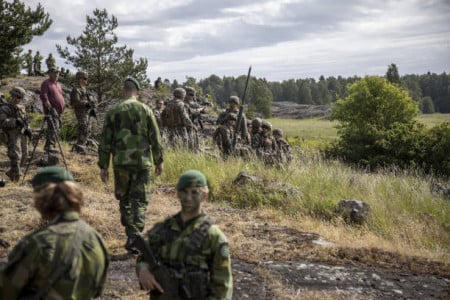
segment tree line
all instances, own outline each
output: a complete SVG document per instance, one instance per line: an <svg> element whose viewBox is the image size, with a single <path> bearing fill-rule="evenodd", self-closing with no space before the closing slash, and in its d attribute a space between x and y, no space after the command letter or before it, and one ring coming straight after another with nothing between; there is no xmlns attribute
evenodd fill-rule
<svg viewBox="0 0 450 300"><path fill-rule="evenodd" d="M67 45L56 45L56 50L66 63L79 70L87 71L90 75L90 88L96 92L99 101L120 96L121 81L129 74L139 79L144 87L152 86L146 74L148 63L146 58L134 59L134 50L120 45L115 31L119 25L117 18L109 15L106 10L95 9L92 16L86 16L86 27L78 37L66 36ZM247 100L249 117L257 113L265 118L270 117L272 102L287 101L300 104L329 105L347 97L349 85L362 79L356 76L345 78L341 76L321 77L317 80L313 78L299 79L290 79L282 81L269 81L264 78L252 78ZM22 47L31 41L34 36L41 35L51 26L52 20L40 4L33 10L18 0L11 2L0 0L0 28L2 33L0 37L0 78L19 74L23 62ZM399 76L397 65L391 64L388 68L385 77L391 82L405 89L418 106L422 113L450 113L450 75L431 73L420 75L409 75ZM199 95L209 94L219 105L225 103L231 95L242 96L245 85L246 76L230 77L226 76L222 77L213 74L206 78L198 80L187 76L185 82L181 83L164 79L167 92L175 87L189 85L197 89Z"/></svg>

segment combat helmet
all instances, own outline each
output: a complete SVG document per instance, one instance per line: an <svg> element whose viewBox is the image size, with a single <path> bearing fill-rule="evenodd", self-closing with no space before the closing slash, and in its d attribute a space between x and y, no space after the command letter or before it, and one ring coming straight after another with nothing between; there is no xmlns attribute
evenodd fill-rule
<svg viewBox="0 0 450 300"><path fill-rule="evenodd" d="M255 117L257 118L254 118L251 122L251 124L253 128L257 128L261 127L262 123L262 122L261 118Z"/></svg>
<svg viewBox="0 0 450 300"><path fill-rule="evenodd" d="M173 92L173 96L177 98L181 98L181 99L185 97L186 93L186 90L180 87L178 88L176 88Z"/></svg>
<svg viewBox="0 0 450 300"><path fill-rule="evenodd" d="M77 80L78 79L79 80L80 79L84 79L86 78L87 80L88 76L88 73L83 71L78 71L75 76Z"/></svg>
<svg viewBox="0 0 450 300"><path fill-rule="evenodd" d="M272 130L272 124L269 122L265 120L263 121L262 122L261 128L266 129Z"/></svg>
<svg viewBox="0 0 450 300"><path fill-rule="evenodd" d="M185 89L187 95L194 96L196 95L196 92L194 88L189 86L187 86L183 89Z"/></svg>
<svg viewBox="0 0 450 300"><path fill-rule="evenodd" d="M235 96L231 96L229 99L229 103L231 104L232 103L239 105L240 103L239 97Z"/></svg>
<svg viewBox="0 0 450 300"><path fill-rule="evenodd" d="M282 129L277 129L279 128L275 129L274 129L272 133L273 133L274 136L277 135L282 137L283 136L283 132Z"/></svg>
<svg viewBox="0 0 450 300"><path fill-rule="evenodd" d="M26 93L26 91L21 87L13 87L10 91L10 93L11 95L21 99L25 97Z"/></svg>

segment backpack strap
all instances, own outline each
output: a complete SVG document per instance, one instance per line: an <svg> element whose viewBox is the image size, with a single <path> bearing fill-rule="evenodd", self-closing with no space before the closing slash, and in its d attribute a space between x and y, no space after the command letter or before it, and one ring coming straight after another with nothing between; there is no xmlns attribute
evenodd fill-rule
<svg viewBox="0 0 450 300"><path fill-rule="evenodd" d="M79 252L81 245L83 241L83 234L87 231L88 227L86 223L81 220L77 220L77 228L72 242L72 246L66 252L60 264L56 260L59 256L55 255L53 261L53 265L57 264L57 268L48 279L45 285L37 291L38 292L29 299L37 300L41 299L47 294L49 290L55 283L63 274L67 270L72 267L72 263L75 257ZM58 241L58 246L59 246L61 237ZM55 250L58 252L60 247L59 247Z"/></svg>
<svg viewBox="0 0 450 300"><path fill-rule="evenodd" d="M204 242L208 235L208 232L210 228L214 223L214 221L208 216L206 216L202 222L197 229L196 229L192 232L189 245L187 249L186 257L192 256L198 254L200 251Z"/></svg>

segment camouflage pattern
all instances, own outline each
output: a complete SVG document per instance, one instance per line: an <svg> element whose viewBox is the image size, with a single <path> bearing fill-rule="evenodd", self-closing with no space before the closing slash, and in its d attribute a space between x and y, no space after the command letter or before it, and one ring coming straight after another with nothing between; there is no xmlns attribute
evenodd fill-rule
<svg viewBox="0 0 450 300"><path fill-rule="evenodd" d="M145 226L145 215L150 197L150 169L136 170L131 170L121 167L115 167L114 169L115 197L120 201L119 205L121 216L121 223L125 228L126 235L129 236L136 233L142 232Z"/></svg>
<svg viewBox="0 0 450 300"><path fill-rule="evenodd" d="M160 133L154 116L150 108L145 104L138 101L134 96L120 102L112 107L106 114L98 152L99 156L98 166L102 169L108 169L111 154L114 167L121 166L128 168L141 169L149 169L152 165L152 160L155 165L159 165L163 160L163 156Z"/></svg>
<svg viewBox="0 0 450 300"><path fill-rule="evenodd" d="M27 75L30 76L34 75L33 74L33 61L32 50L30 50L25 54L24 59L24 65L27 71Z"/></svg>
<svg viewBox="0 0 450 300"><path fill-rule="evenodd" d="M21 174L20 170L20 166L22 158L22 150L28 151L26 136L24 142L23 137L24 130L26 129L24 124L19 125L16 120L27 120L28 118L26 114L25 107L19 104L15 105L9 103L0 105L0 129L3 142L7 144L7 154L10 161L10 169L7 173L11 180L15 181L19 180Z"/></svg>
<svg viewBox="0 0 450 300"><path fill-rule="evenodd" d="M115 187L115 195L119 202L122 223L128 236L133 233L142 231L145 224L145 213L149 199L150 171L152 164L159 165L163 162L163 152L159 130L154 116L150 108L145 104L139 101L133 96L111 107L110 111L106 114L98 151L99 156L98 167L108 170L111 156L114 169Z"/></svg>
<svg viewBox="0 0 450 300"><path fill-rule="evenodd" d="M72 89L70 96L70 103L73 108L78 123L77 130L77 145L85 146L90 135L90 125L89 110L93 104L90 103L87 92L86 88L79 85Z"/></svg>
<svg viewBox="0 0 450 300"><path fill-rule="evenodd" d="M33 58L33 67L34 75L40 75L42 74L41 67L41 63L43 58L40 54L38 50Z"/></svg>
<svg viewBox="0 0 450 300"><path fill-rule="evenodd" d="M56 63L55 59L52 55L51 52L45 61L47 68L47 70L51 70L51 69L56 67Z"/></svg>
<svg viewBox="0 0 450 300"><path fill-rule="evenodd" d="M208 217L203 212L200 216L190 221L185 226L182 220L180 214L170 217L164 221L156 224L147 234L149 245L158 260L159 260L176 274L187 272L182 280L188 290L193 294L192 289L203 289L207 292L206 296L201 298L193 297L195 299L232 299L232 291L233 289L230 254L228 242L226 237L215 223L209 227L206 237L201 245L197 249L195 245L194 232L198 232L200 227ZM142 256L138 256L136 269L138 273L144 268L148 268L148 264L144 261ZM197 251L190 250L195 248Z"/></svg>
<svg viewBox="0 0 450 300"><path fill-rule="evenodd" d="M239 130L239 138L241 143L244 144L248 144L250 141L250 139L247 126L247 119L244 112L243 114L242 112L242 117ZM239 114L239 108L236 106L232 108L227 108L224 112L220 113L218 118L216 122L217 125L222 125L226 122L228 115L228 114L233 113L237 115Z"/></svg>
<svg viewBox="0 0 450 300"><path fill-rule="evenodd" d="M277 146L277 160L282 163L288 162L292 161L293 157L290 144L284 139L281 137L279 138L275 138L275 139Z"/></svg>
<svg viewBox="0 0 450 300"><path fill-rule="evenodd" d="M78 226L79 216L77 212L67 212L59 216L45 227L23 237L10 253L6 267L0 274L0 299L17 299L22 296L35 294L39 289L47 284L48 279L61 263L66 252L70 250ZM104 242L101 237L93 228L86 224L85 228L82 232L82 243L79 252L73 260L70 272L64 272L49 290L44 299L90 299L100 296L104 288L107 270L109 264L108 253Z"/></svg>
<svg viewBox="0 0 450 300"><path fill-rule="evenodd" d="M167 140L171 147L189 147L190 140L190 136L187 129L191 130L194 126L189 116L184 103L182 99L176 98L169 101L169 102L163 111L161 116L163 125L167 131Z"/></svg>

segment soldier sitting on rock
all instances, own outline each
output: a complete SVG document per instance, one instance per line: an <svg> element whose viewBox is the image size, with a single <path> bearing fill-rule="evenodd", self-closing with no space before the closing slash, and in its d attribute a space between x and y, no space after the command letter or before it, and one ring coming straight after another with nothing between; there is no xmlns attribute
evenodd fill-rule
<svg viewBox="0 0 450 300"><path fill-rule="evenodd" d="M31 140L32 132L28 125L28 118L26 114L25 107L19 103L24 99L26 92L22 87L14 87L10 92L12 98L11 103L1 104L0 109L0 129L1 139L5 141L7 145L7 154L10 160L10 168L5 174L13 181L19 181L21 174L20 169L20 165L22 157L22 152L21 139L23 135L28 136Z"/></svg>

